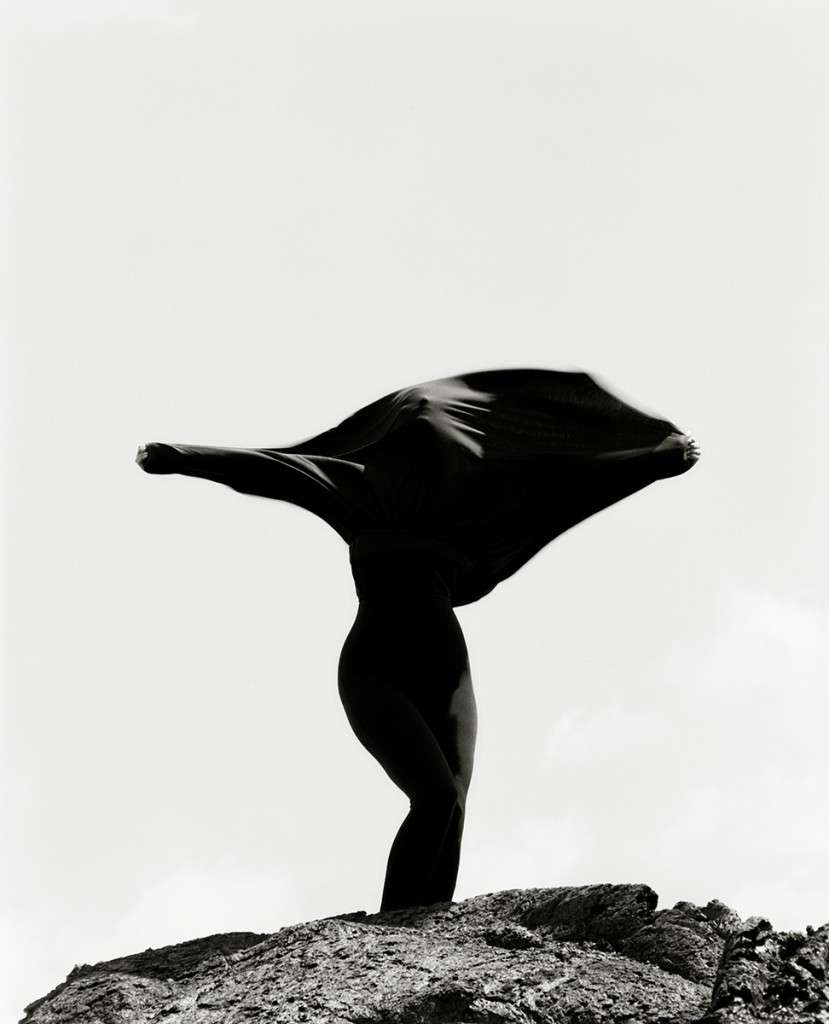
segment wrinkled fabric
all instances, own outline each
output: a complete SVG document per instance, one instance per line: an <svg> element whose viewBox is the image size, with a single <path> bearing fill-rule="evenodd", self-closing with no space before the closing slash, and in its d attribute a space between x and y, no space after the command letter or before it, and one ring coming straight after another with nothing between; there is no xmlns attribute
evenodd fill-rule
<svg viewBox="0 0 829 1024"><path fill-rule="evenodd" d="M513 574L549 542L579 522L661 478L676 475L691 467L673 452L654 454L654 450L668 435L683 433L673 423L633 408L585 372L538 369L482 370L395 390L360 409L333 428L291 446L256 449L297 478L295 489L275 489L273 495L303 506L330 524L351 547L352 565L368 552L421 548L443 557L453 607L475 602Z"/></svg>

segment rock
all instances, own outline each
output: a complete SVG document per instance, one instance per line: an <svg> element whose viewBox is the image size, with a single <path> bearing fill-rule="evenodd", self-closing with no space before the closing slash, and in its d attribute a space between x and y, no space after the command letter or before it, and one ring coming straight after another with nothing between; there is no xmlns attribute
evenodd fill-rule
<svg viewBox="0 0 829 1024"><path fill-rule="evenodd" d="M483 932L484 940L490 945L506 949L522 949L537 948L543 945L543 938L535 932L516 924L500 923L491 928L487 929Z"/></svg>
<svg viewBox="0 0 829 1024"><path fill-rule="evenodd" d="M775 933L762 918L744 922L717 900L701 908L685 901L658 912L656 893L646 885L603 885L495 892L463 901L383 914L352 913L287 927L273 934L238 933L217 935L72 970L64 983L25 1009L25 1024L217 1024L255 1020L275 1024L562 1024L744 1024L748 1022L829 1022L829 925L806 933Z"/></svg>
<svg viewBox="0 0 829 1024"><path fill-rule="evenodd" d="M618 950L628 955L654 963L683 977L713 986L728 929L724 922L733 927L739 924L739 918L716 900L702 909L686 902L677 903L673 908L654 913L652 921L644 924L637 932L616 943ZM723 915L717 912L722 907Z"/></svg>
<svg viewBox="0 0 829 1024"><path fill-rule="evenodd" d="M751 918L733 929L728 936L713 990L710 1010L704 1024L736 1024L771 1021L795 1024L829 1024L829 924L817 929L808 929L806 934L795 932L776 933L769 922L761 918Z"/></svg>

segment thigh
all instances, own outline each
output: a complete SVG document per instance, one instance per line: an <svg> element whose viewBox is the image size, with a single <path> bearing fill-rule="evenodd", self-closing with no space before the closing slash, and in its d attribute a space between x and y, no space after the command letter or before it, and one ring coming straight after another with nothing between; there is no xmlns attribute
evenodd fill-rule
<svg viewBox="0 0 829 1024"><path fill-rule="evenodd" d="M455 787L465 794L471 778L477 727L477 713L464 640L454 614L415 616L405 622L391 621L387 615L363 608L343 646L338 669L339 691L349 720L358 738L382 764L413 758L415 774L419 759L428 756L434 766L439 763L451 774ZM441 757L430 756L436 747Z"/></svg>
<svg viewBox="0 0 829 1024"><path fill-rule="evenodd" d="M462 783L464 795L468 789L472 778L477 731L477 708L470 673L467 665L450 697L448 712L444 720L446 741L440 745L449 751L448 756L456 777Z"/></svg>
<svg viewBox="0 0 829 1024"><path fill-rule="evenodd" d="M360 742L379 763L392 781L412 800L420 794L448 793L455 788L454 773L435 735L421 713L405 694L391 686L369 682L356 688L340 685L340 694L349 723Z"/></svg>

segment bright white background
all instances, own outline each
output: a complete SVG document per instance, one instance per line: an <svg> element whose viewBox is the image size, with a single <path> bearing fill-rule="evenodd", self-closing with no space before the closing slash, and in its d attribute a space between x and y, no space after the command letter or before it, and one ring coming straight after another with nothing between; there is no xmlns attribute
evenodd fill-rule
<svg viewBox="0 0 829 1024"><path fill-rule="evenodd" d="M829 835L825 799L827 694L826 483L829 12L821 2L733 0L481 0L234 3L150 0L20 0L3 5L8 65L4 105L5 429L6 678L3 699L4 1021L60 981L73 966L219 931L276 929L290 923L378 905L387 850L407 804L350 732L336 693L336 659L357 607L344 543L308 512L185 477L147 477L132 461L141 441L270 446L295 443L396 387L475 369L523 365L594 370L621 395L697 436L704 458L689 475L655 484L564 535L481 603L461 609L481 714L478 756L457 898L510 887L645 881L665 905L721 898L744 916L760 912L785 929L829 920Z"/></svg>

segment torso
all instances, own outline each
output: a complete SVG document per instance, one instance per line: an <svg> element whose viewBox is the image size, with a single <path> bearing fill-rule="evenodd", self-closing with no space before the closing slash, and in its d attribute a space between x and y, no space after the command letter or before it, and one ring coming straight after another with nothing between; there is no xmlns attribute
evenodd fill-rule
<svg viewBox="0 0 829 1024"><path fill-rule="evenodd" d="M427 605L453 607L456 574L469 564L469 559L451 546L433 539L404 534L363 534L356 538L349 547L351 568L358 597L361 603L415 607Z"/></svg>

